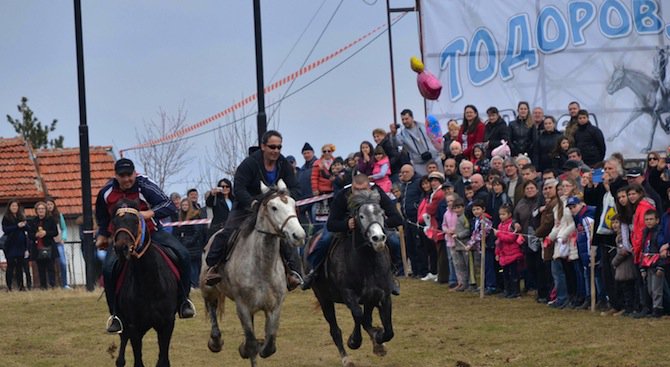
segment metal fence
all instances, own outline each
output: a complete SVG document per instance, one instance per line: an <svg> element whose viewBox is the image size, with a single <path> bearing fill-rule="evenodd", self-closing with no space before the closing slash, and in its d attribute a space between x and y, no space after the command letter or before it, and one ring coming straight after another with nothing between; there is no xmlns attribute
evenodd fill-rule
<svg viewBox="0 0 670 367"><path fill-rule="evenodd" d="M67 260L67 266L68 282L70 286L85 286L86 282L86 267L81 248L81 241L68 241L64 243L65 256ZM6 262L3 251L0 251L0 288L6 289ZM30 267L32 274L34 284L37 277L38 279L37 269L35 265ZM55 267L58 275L60 267L58 260L55 260ZM56 275L56 284L60 286L60 277Z"/></svg>

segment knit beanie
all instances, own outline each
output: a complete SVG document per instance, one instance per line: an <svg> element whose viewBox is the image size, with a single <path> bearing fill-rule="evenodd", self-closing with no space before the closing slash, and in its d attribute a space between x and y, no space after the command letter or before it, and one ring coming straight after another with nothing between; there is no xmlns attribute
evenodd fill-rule
<svg viewBox="0 0 670 367"><path fill-rule="evenodd" d="M314 151L314 150L310 144L306 142L303 147L301 151L301 153L305 151Z"/></svg>

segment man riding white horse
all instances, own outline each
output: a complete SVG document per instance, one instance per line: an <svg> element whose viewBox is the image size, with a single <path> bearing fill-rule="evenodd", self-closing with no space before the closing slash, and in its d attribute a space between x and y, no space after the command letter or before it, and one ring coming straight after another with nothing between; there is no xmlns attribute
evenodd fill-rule
<svg viewBox="0 0 670 367"><path fill-rule="evenodd" d="M261 181L267 186L274 186L282 178L294 199L300 196L299 185L292 168L284 156L280 154L282 147L282 137L279 132L271 130L262 135L260 149L252 153L237 167L234 179L234 194L236 198L223 230L216 234L207 255L206 262L209 267L205 278L206 284L211 286L221 282L221 277L218 271L219 264L225 261L231 235L238 229L243 221L252 214L250 210L254 202L254 198L261 194ZM282 242L280 251L285 263L289 269L287 278L289 291L293 289L303 282L300 272L300 264L295 251Z"/></svg>
<svg viewBox="0 0 670 367"><path fill-rule="evenodd" d="M107 253L103 267L103 273L106 298L111 316L108 321L107 332L112 333L119 333L124 330L120 320L116 315L116 285L118 274L116 274L118 259L109 239L111 232L111 218L115 215L112 211L117 202L122 199L138 200L140 212L146 222L147 231L151 234L151 241L171 250L178 258L175 265L179 267L181 288L178 314L180 318L192 318L195 314L194 306L188 297L190 290L190 257L185 247L173 236L161 228L159 219L168 217L176 211L176 207L165 193L152 181L148 177L136 174L133 162L129 159L121 158L115 162L115 178L109 181L98 193L96 204L96 219L99 227L95 245L100 249L107 249Z"/></svg>

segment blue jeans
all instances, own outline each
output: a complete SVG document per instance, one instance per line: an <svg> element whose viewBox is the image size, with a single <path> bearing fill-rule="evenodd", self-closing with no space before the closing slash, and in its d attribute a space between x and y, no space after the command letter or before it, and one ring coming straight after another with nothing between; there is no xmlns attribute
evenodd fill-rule
<svg viewBox="0 0 670 367"><path fill-rule="evenodd" d="M557 293L556 303L562 305L566 303L568 299L567 282L562 260L560 259L556 259L551 261L551 270L554 281L554 285L556 289Z"/></svg>
<svg viewBox="0 0 670 367"><path fill-rule="evenodd" d="M448 281L449 285L456 285L458 282L456 271L453 260L452 253L448 248L447 250L449 274L449 276Z"/></svg>
<svg viewBox="0 0 670 367"><path fill-rule="evenodd" d="M401 247L399 233L396 231L392 230L387 232L388 235L387 240L387 245L389 248L392 264L395 269L396 275L400 276L404 275L403 268L402 258L401 253Z"/></svg>
<svg viewBox="0 0 670 367"><path fill-rule="evenodd" d="M56 245L58 250L59 256L60 273L61 279L61 286L64 287L68 286L67 273L68 272L67 265L67 258L65 253L64 244L60 243Z"/></svg>
<svg viewBox="0 0 670 367"><path fill-rule="evenodd" d="M326 256L330 245L332 241L332 235L324 225L322 234L320 240L316 243L312 252L307 256L307 260L313 269L317 267L321 263L322 263Z"/></svg>
<svg viewBox="0 0 670 367"><path fill-rule="evenodd" d="M190 269L191 287L196 288L200 287L199 286L199 282L200 272L202 264L202 257L191 257L190 262Z"/></svg>

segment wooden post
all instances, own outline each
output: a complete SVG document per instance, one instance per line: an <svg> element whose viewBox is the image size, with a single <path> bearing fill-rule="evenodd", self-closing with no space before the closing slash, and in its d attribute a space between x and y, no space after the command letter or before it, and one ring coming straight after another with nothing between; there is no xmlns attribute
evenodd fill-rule
<svg viewBox="0 0 670 367"><path fill-rule="evenodd" d="M482 230L481 244L480 277L480 298L484 299L485 269L485 260L486 242L486 238L485 223L483 219L481 222L481 232Z"/></svg>
<svg viewBox="0 0 670 367"><path fill-rule="evenodd" d="M405 277L406 277L410 276L408 275L410 270L409 265L407 259L406 247L406 243L404 233L404 227L402 226L401 225L398 229L400 239L402 264L403 266L403 272Z"/></svg>

